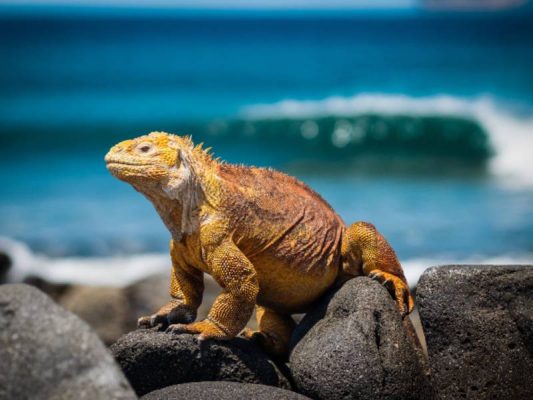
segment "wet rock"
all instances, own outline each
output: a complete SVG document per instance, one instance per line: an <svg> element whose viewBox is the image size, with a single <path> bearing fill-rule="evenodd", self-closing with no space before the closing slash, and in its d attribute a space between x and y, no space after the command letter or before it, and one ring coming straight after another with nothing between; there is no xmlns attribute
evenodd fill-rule
<svg viewBox="0 0 533 400"><path fill-rule="evenodd" d="M410 334L403 328L401 316L397 311L394 303L386 289L376 282L364 277L359 277L346 282L339 290L325 297L312 311L307 314L295 330L290 357L290 367L297 391L316 399L427 399L432 399L432 393L427 376L419 359L419 354Z"/></svg>
<svg viewBox="0 0 533 400"><path fill-rule="evenodd" d="M434 385L439 399L520 399L533 398L533 309L533 266L445 266L428 269L422 276L418 285L418 300L422 322L425 330Z"/></svg>
<svg viewBox="0 0 533 400"><path fill-rule="evenodd" d="M142 397L143 400L176 400L180 399L197 400L213 399L222 400L247 400L251 399L258 400L310 400L307 397L290 391L270 386L255 384L231 382L197 382L171 386L152 392Z"/></svg>
<svg viewBox="0 0 533 400"><path fill-rule="evenodd" d="M124 376L103 344L84 322L55 303L42 292L27 285L20 284L14 285L0 285L0 399L9 399L136 399L135 395Z"/></svg>
<svg viewBox="0 0 533 400"><path fill-rule="evenodd" d="M183 383L205 381L231 381L247 383L257 383L288 388L289 384L287 380L280 372L276 366L254 343L240 337L229 341L217 341L211 340L200 343L197 340L197 335L173 334L151 330L137 330L122 337L110 348L120 366L138 395L142 395L167 386Z"/></svg>

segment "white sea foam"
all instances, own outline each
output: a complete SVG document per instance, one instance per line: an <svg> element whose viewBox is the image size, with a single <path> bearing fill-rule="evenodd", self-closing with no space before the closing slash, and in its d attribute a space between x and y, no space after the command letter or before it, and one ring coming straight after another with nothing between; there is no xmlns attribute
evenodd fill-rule
<svg viewBox="0 0 533 400"><path fill-rule="evenodd" d="M373 113L389 116L398 115L467 117L476 120L486 131L495 153L490 162L490 171L506 185L521 187L533 187L533 116L517 116L498 105L496 101L490 97L481 97L471 100L445 95L426 97L411 97L403 95L375 94L368 93L349 97L331 97L321 100L301 101L297 100L285 100L271 104L259 104L246 107L241 112L243 117L251 119L306 118L310 119L327 116L352 116Z"/></svg>
<svg viewBox="0 0 533 400"><path fill-rule="evenodd" d="M127 256L101 257L79 257L55 258L34 254L25 244L6 238L0 237L0 251L6 253L12 259L13 265L8 278L10 282L19 282L29 276L38 276L50 282L92 285L124 286L151 275L159 273L170 273L170 258L168 254L143 254ZM455 264L492 264L496 265L509 264L524 264L533 265L533 253L518 255L503 255L496 257L489 257L477 256L465 259L453 258L421 258L401 260L406 277L411 286L415 286L424 270L432 266Z"/></svg>
<svg viewBox="0 0 533 400"><path fill-rule="evenodd" d="M170 273L170 258L168 254L145 254L126 256L102 257L76 257L54 258L36 254L31 251L28 246L23 243L6 238L0 236L0 252L6 253L12 261L12 266L8 275L8 280L12 282L19 282L29 276L36 276L55 283L68 283L88 285L100 285L121 286L129 284L145 277L158 273Z"/></svg>

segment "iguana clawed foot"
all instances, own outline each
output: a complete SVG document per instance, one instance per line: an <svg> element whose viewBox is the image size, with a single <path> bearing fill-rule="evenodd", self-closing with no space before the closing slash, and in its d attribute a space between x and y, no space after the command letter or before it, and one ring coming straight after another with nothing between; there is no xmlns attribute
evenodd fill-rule
<svg viewBox="0 0 533 400"><path fill-rule="evenodd" d="M194 321L196 317L196 312L190 307L184 304L179 300L172 300L164 306L160 308L160 310L153 315L140 317L137 322L138 327L147 329L155 327L159 325L163 328L165 328L170 325L180 323L189 323Z"/></svg>
<svg viewBox="0 0 533 400"><path fill-rule="evenodd" d="M414 301L407 284L402 279L397 276L378 269L373 269L368 275L368 277L377 281L385 286L394 299L399 310L403 316L408 314L414 309Z"/></svg>
<svg viewBox="0 0 533 400"><path fill-rule="evenodd" d="M224 340L233 338L233 336L229 335L217 324L211 320L207 319L189 324L172 324L167 328L166 332L173 333L180 333L199 334L198 340L216 339L220 340Z"/></svg>

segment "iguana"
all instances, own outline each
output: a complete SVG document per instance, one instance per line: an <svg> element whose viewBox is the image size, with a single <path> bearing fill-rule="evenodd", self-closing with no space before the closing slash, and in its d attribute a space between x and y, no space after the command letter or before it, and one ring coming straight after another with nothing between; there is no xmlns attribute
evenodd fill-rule
<svg viewBox="0 0 533 400"><path fill-rule="evenodd" d="M256 339L272 354L282 355L287 351L291 333L295 324L290 314L305 312L323 294L337 282L364 274L384 284L394 298L400 312L405 315L412 311L414 303L400 264L392 248L374 226L363 221L347 226L322 197L297 179L269 168L260 168L229 164L213 158L209 150L193 144L191 138L153 131L148 135L121 142L110 149L105 158L109 171L117 178L130 184L151 201L171 234L170 249L172 264L170 291L172 300L153 315L139 318L139 327L168 326L167 331L199 334L199 339L230 339L242 332L256 307L257 331L245 330L245 336ZM211 274L223 290L216 299L206 319L196 322L196 311L202 301L204 273Z"/></svg>

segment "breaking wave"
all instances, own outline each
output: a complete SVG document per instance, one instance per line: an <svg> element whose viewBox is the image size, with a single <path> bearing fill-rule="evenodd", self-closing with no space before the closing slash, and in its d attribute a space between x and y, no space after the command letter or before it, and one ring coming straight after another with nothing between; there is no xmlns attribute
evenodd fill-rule
<svg viewBox="0 0 533 400"><path fill-rule="evenodd" d="M241 116L250 125L244 128L257 133L292 132L311 142L315 141L323 146L330 146L352 153L373 153L440 156L463 159L473 162L487 162L489 171L505 183L523 186L533 186L533 116L520 116L502 107L492 97L481 97L471 100L445 95L418 98L401 95L375 94L361 94L351 97L332 97L321 100L284 100L277 103L251 105L242 109Z"/></svg>

